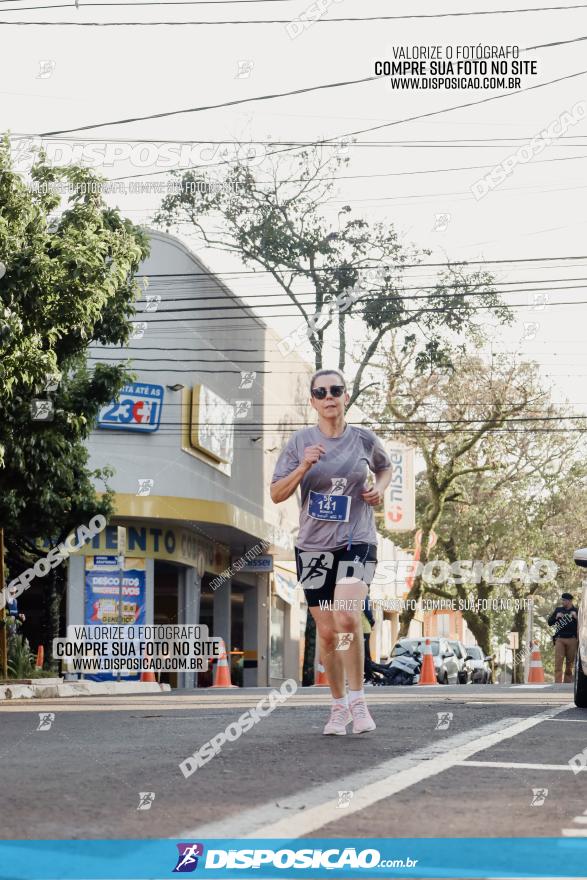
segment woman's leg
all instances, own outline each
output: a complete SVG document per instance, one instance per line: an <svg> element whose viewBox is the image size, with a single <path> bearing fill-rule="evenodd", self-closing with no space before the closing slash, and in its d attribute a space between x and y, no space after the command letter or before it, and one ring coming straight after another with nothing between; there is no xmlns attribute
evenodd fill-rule
<svg viewBox="0 0 587 880"><path fill-rule="evenodd" d="M351 578L343 578L335 587L334 609L340 608L345 610L334 611L336 626L339 633L352 633L353 637L348 650L340 651L349 685L349 708L353 722L353 733L358 734L374 730L376 726L369 712L363 691L364 675L364 646L361 616L364 602L368 592L368 588L365 582Z"/></svg>
<svg viewBox="0 0 587 880"><path fill-rule="evenodd" d="M344 652L335 650L337 639L334 615L332 611L315 606L311 606L310 611L315 620L320 652L320 662L324 665L333 699L343 699L346 693L345 684L345 672L341 656Z"/></svg>
<svg viewBox="0 0 587 880"><path fill-rule="evenodd" d="M362 581L350 578L345 578L337 583L334 594L333 611L335 629L338 634L339 643L343 640L340 634L353 634L348 648L334 652L341 655L343 664L350 690L359 691L363 689L364 673L364 645L361 618L362 610L368 591L367 585Z"/></svg>

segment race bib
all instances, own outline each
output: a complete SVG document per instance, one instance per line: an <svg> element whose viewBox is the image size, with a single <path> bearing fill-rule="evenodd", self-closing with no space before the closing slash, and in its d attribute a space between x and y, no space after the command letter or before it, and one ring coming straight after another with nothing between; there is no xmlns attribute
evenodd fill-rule
<svg viewBox="0 0 587 880"><path fill-rule="evenodd" d="M344 495L331 495L315 492L310 489L308 503L308 515L316 519L324 521L344 522L348 522L350 513L351 497Z"/></svg>

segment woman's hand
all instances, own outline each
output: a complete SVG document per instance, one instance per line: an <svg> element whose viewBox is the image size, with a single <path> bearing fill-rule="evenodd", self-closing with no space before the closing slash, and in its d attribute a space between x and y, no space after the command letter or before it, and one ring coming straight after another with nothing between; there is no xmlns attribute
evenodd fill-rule
<svg viewBox="0 0 587 880"><path fill-rule="evenodd" d="M383 492L375 485L361 494L365 503L371 506L376 506L380 505L383 501Z"/></svg>
<svg viewBox="0 0 587 880"><path fill-rule="evenodd" d="M322 444L316 444L314 445L305 447L304 452L304 457L302 463L308 471L316 462L320 460L321 455L326 454L326 451Z"/></svg>

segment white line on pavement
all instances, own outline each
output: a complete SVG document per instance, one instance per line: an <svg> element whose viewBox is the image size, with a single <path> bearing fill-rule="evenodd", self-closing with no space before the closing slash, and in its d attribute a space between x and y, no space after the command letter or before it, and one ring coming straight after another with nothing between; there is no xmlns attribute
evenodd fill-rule
<svg viewBox="0 0 587 880"><path fill-rule="evenodd" d="M510 689L542 689L553 686L549 684L523 684L521 685L514 685L510 686Z"/></svg>
<svg viewBox="0 0 587 880"><path fill-rule="evenodd" d="M431 743L422 748L354 773L279 799L279 805L275 799L235 815L227 815L221 820L184 831L173 836L179 838L217 838L226 836L228 827L232 838L254 837L291 839L301 837L349 815L362 810L432 776L439 774L464 761L472 755L489 748L509 738L515 737L559 713L572 708L572 703L553 708L524 719L510 717ZM336 796L339 789L351 790L354 794L349 806L342 811L338 806ZM329 742L329 749L339 747L337 742ZM370 755L366 736L365 755ZM339 746L344 748L344 738Z"/></svg>
<svg viewBox="0 0 587 880"><path fill-rule="evenodd" d="M457 766L465 766L488 767L511 769L530 769L551 770L572 771L577 772L574 768L567 764L563 765L557 764L520 763L510 762L487 761L467 760L459 763ZM581 766L580 770L587 769Z"/></svg>
<svg viewBox="0 0 587 880"><path fill-rule="evenodd" d="M587 837L587 829L573 828L563 828L562 831L562 836L567 837ZM583 814L579 816L574 817L572 821L578 824L587 824L587 810L585 810Z"/></svg>

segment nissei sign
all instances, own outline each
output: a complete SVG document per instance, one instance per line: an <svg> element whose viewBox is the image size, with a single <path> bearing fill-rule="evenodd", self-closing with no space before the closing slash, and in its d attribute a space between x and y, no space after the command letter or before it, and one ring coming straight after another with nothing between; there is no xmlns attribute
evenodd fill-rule
<svg viewBox="0 0 587 880"><path fill-rule="evenodd" d="M395 444L387 449L391 460L392 478L389 486L384 493L384 515L386 529L393 531L407 531L415 528L415 483L414 460L414 449L403 446L399 444Z"/></svg>
<svg viewBox="0 0 587 880"><path fill-rule="evenodd" d="M252 573L267 572L273 572L273 556L269 555L261 555L250 560L241 560L244 564L239 565L239 571Z"/></svg>
<svg viewBox="0 0 587 880"><path fill-rule="evenodd" d="M163 386L137 382L124 386L120 393L119 399L101 408L97 423L98 428L141 432L152 432L157 430L160 424L162 406L164 394Z"/></svg>

